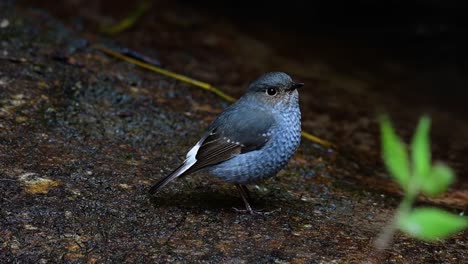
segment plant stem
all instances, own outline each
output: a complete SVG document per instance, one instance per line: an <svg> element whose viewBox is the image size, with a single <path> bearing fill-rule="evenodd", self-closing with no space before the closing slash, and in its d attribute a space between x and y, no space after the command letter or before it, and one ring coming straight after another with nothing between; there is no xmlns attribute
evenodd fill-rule
<svg viewBox="0 0 468 264"><path fill-rule="evenodd" d="M409 188L398 208L392 220L388 223L375 242L375 246L378 251L382 251L388 247L398 227L398 220L404 217L411 211L413 203L416 198L417 194L416 188Z"/></svg>

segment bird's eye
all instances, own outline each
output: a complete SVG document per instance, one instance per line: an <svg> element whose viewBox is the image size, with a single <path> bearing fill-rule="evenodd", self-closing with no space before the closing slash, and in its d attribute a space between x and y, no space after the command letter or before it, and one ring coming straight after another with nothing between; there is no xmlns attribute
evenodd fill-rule
<svg viewBox="0 0 468 264"><path fill-rule="evenodd" d="M268 95L273 96L277 94L277 90L275 88L271 87L267 89L266 92Z"/></svg>

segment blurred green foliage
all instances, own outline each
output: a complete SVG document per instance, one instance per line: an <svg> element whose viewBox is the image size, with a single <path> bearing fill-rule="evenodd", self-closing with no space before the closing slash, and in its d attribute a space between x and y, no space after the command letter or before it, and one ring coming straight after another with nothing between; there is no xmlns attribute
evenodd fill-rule
<svg viewBox="0 0 468 264"><path fill-rule="evenodd" d="M407 147L395 132L389 119L385 116L380 119L382 152L383 159L387 169L395 180L401 186L405 193L404 198L397 211L395 224L398 229L415 238L427 241L431 241L446 238L468 227L468 221L467 217L461 216L436 208L413 208L413 204L417 196L421 193L430 196L440 195L448 189L449 185L453 183L455 179L454 172L448 166L438 163L432 164L431 157L429 133L430 125L430 118L426 117L422 117L419 122L411 142L410 155Z"/></svg>

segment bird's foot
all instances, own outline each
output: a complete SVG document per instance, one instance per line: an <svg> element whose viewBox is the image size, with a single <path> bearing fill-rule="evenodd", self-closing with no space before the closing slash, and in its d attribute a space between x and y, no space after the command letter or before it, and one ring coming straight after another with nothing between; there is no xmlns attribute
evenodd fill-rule
<svg viewBox="0 0 468 264"><path fill-rule="evenodd" d="M238 213L248 213L252 215L259 215L264 216L269 215L275 212L280 210L280 208L274 210L269 212L260 210L255 210L251 207L249 202L248 201L249 194L248 190L245 186L241 184L237 184L236 186L238 190L245 205L245 210L240 209L233 207L234 210Z"/></svg>
<svg viewBox="0 0 468 264"><path fill-rule="evenodd" d="M264 211L263 209L257 210L252 209L251 207L244 209L240 209L233 207L233 210L237 213L241 213L245 214L248 213L252 215L259 215L264 216L269 215L281 210L281 208L276 209L271 211Z"/></svg>

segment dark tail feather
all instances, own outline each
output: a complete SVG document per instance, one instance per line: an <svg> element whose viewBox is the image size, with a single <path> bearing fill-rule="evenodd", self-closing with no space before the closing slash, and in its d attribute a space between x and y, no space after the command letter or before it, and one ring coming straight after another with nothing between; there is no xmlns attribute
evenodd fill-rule
<svg viewBox="0 0 468 264"><path fill-rule="evenodd" d="M150 188L149 193L152 194L156 193L158 190L178 177L182 176L193 164L189 164L186 162L184 162L176 169L171 173L165 177L160 180Z"/></svg>

